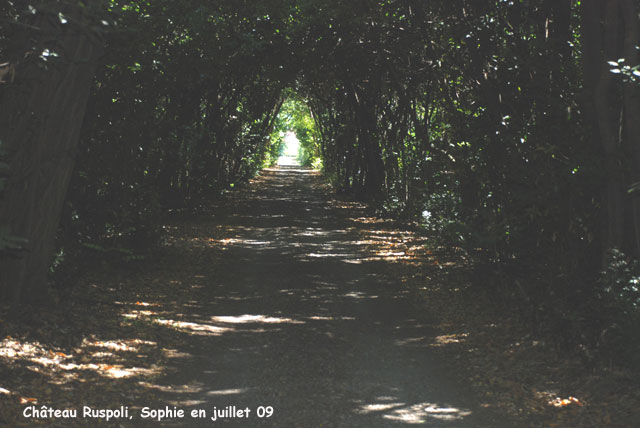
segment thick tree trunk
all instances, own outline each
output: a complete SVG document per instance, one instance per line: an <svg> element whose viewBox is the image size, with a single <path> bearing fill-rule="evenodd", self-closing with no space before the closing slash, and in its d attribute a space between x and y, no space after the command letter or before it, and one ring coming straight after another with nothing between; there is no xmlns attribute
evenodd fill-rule
<svg viewBox="0 0 640 428"><path fill-rule="evenodd" d="M376 117L373 105L369 101L365 99L365 94L358 94L357 90L353 90L353 97L354 107L359 133L359 141L363 148L363 164L366 171L364 179L364 199L376 201L382 197L385 180L385 169L382 157L382 150L375 131L376 125Z"/></svg>
<svg viewBox="0 0 640 428"><path fill-rule="evenodd" d="M640 84L628 80L623 87L625 130L625 136L633 152L632 177L634 183L640 182ZM623 53L627 65L633 67L640 64L640 60L637 47L640 43L640 33L639 12L635 2L631 0L623 0L621 6L625 29ZM640 192L635 191L632 195L633 217L633 226L635 230L635 256L640 258Z"/></svg>
<svg viewBox="0 0 640 428"><path fill-rule="evenodd" d="M41 52L29 52L25 43L25 61L17 65L14 84L0 86L0 137L8 149L11 174L0 210L0 225L9 228L11 235L27 239L25 256L17 259L0 260L0 302L42 301L48 296L46 279L52 256L55 238L64 199L73 167L75 155L87 102L102 44L72 17L63 26L56 15L36 16L35 27L39 28L39 33L50 37L55 34L58 58L52 57L45 63L37 59Z"/></svg>
<svg viewBox="0 0 640 428"><path fill-rule="evenodd" d="M623 168L621 163L624 157L622 152L619 125L620 109L613 83L613 77L606 60L618 59L618 34L620 26L619 0L611 0L605 3L590 1L582 2L583 19L582 23L583 61L586 97L586 111L589 122L594 123L594 136L604 155L606 177L603 190L603 208L602 241L604 253L612 248L622 248L625 236L624 213L625 204L624 191L625 185Z"/></svg>

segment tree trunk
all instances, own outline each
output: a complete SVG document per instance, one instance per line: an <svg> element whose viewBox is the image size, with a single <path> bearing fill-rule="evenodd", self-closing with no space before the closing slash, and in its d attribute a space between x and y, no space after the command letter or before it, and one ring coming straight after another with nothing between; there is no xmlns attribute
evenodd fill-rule
<svg viewBox="0 0 640 428"><path fill-rule="evenodd" d="M375 131L376 125L376 117L373 104L366 99L364 93L358 94L358 90L353 90L353 95L352 99L356 116L356 120L358 127L359 141L363 148L364 154L363 164L366 171L363 185L364 197L368 200L379 201L382 196L385 179L385 169L382 157L382 150Z"/></svg>
<svg viewBox="0 0 640 428"><path fill-rule="evenodd" d="M632 179L634 183L640 182L640 85L636 82L626 81L623 88L625 128L625 136L633 153L632 168ZM625 29L623 53L626 61L625 65L634 67L640 64L640 60L636 46L640 45L640 29L638 9L633 0L623 0L621 6ZM632 195L633 219L633 226L635 230L635 256L640 258L640 192L636 191Z"/></svg>
<svg viewBox="0 0 640 428"><path fill-rule="evenodd" d="M624 158L622 153L619 127L620 107L613 84L613 76L607 63L608 59L618 59L618 34L620 26L619 0L611 0L605 3L590 1L582 2L582 33L585 88L587 98L586 111L588 121L594 125L594 135L604 155L604 164L606 176L603 188L602 231L602 245L604 254L611 248L622 248L625 239L624 214L625 201L624 194L624 175L621 162Z"/></svg>
<svg viewBox="0 0 640 428"><path fill-rule="evenodd" d="M7 144L11 174L0 210L0 226L8 228L10 234L27 240L25 255L21 258L0 260L0 302L45 301L48 295L47 276L53 254L55 238L64 200L75 159L75 155L88 97L96 68L97 60L101 53L101 44L97 37L91 35L81 22L83 18L74 19L71 13L67 24L62 24L56 15L38 13L33 24L39 29L36 37L55 37L57 43L55 49L60 56L56 58L49 56L46 63L37 58L42 53L30 50L33 33L24 38L23 50L25 59L16 66L15 83L0 86L0 139Z"/></svg>

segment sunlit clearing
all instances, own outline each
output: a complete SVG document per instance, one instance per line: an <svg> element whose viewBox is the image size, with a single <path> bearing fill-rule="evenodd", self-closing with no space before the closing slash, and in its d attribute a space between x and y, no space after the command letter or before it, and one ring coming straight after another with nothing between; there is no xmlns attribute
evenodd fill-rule
<svg viewBox="0 0 640 428"><path fill-rule="evenodd" d="M294 132L288 131L284 139L285 147L283 154L278 161L278 165L283 166L299 166L298 158L298 154L300 143Z"/></svg>
<svg viewBox="0 0 640 428"><path fill-rule="evenodd" d="M293 132L289 131L286 135L284 140L286 144L284 154L287 156L297 156L299 148L300 143L297 137Z"/></svg>

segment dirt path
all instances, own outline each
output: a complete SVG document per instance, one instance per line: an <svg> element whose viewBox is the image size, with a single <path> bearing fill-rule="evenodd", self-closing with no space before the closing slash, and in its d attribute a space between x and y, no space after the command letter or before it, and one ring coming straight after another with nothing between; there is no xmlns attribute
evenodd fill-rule
<svg viewBox="0 0 640 428"><path fill-rule="evenodd" d="M0 427L85 427L94 425L116 427L183 427L216 426L299 428L366 428L423 425L434 427L509 427L501 414L496 420L466 384L457 384L450 369L446 369L439 341L436 323L403 280L430 262L426 255L412 265L406 250L411 234L372 217L358 204L331 199L318 174L291 166L263 171L262 177L215 206L203 208L198 215L166 224L169 238L161 250L132 270L119 264L89 267L73 295L48 311L27 311L23 320L0 325ZM115 409L127 405L132 419L82 418L84 405L97 409ZM77 418L24 417L25 407L78 410ZM164 409L185 411L183 418L174 413L161 421L143 417L143 408ZM212 421L214 410L251 410L248 419L237 413ZM207 418L191 418L191 410L205 410ZM454 337L445 336L447 343L461 342Z"/></svg>
<svg viewBox="0 0 640 428"><path fill-rule="evenodd" d="M469 286L470 271L464 255L431 246L426 239L371 215L362 204L333 199L317 173L293 167L265 170L260 178L217 203L166 222L167 240L161 248L141 261L127 264L97 252L97 263L85 264L76 286L60 291L50 308L26 308L17 320L0 306L0 428L173 427L209 426L300 428L366 428L422 425L432 427L632 427L638 419L637 375L608 367L596 371L528 335L530 330L481 288ZM83 416L83 405L95 410L129 409L128 417L106 420L105 415ZM78 412L75 417L32 416L44 408ZM143 409L182 410L159 421ZM228 410L224 417L211 420L215 410ZM207 418L192 418L193 411L205 411ZM245 408L252 410L248 418L238 417Z"/></svg>
<svg viewBox="0 0 640 428"><path fill-rule="evenodd" d="M227 406L253 409L249 419L231 418L215 423L228 426L316 427L383 427L419 424L456 427L493 426L462 385L456 385L442 369L427 346L433 333L428 317L411 300L374 244L397 232L378 230L358 220L358 207L329 201L321 188L318 176L307 170L285 167L265 171L263 178L235 196L235 201L213 217L203 216L198 223L179 227L171 251L186 251L189 255L178 269L191 273L197 297L185 302L180 316L172 320L156 320L193 335L187 337L167 366L170 374L155 384L163 400L184 409L223 409ZM272 406L273 416L261 420L256 413L259 406ZM195 419L189 425L200 426Z"/></svg>

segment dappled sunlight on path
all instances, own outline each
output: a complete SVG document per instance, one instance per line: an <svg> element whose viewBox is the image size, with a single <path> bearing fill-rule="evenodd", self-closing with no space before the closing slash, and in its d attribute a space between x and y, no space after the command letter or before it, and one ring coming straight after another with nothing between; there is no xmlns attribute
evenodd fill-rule
<svg viewBox="0 0 640 428"><path fill-rule="evenodd" d="M430 353L435 340L429 320L413 303L395 274L393 265L410 265L413 255L404 244L411 233L397 230L368 216L365 207L357 203L327 199L319 174L295 165L264 170L262 177L234 197L233 204L213 209L214 217L179 225L169 225L174 231L169 247L192 253L192 262L202 265L197 298L198 306L187 307L172 324L163 317L161 323L185 334L185 347L190 356L171 359L167 376L154 385L172 405L210 408L271 406L276 410L269 420L225 420L226 426L331 427L379 427L422 424L433 426L482 426L479 407L463 388L455 384ZM167 389L173 384L183 392Z"/></svg>
<svg viewBox="0 0 640 428"><path fill-rule="evenodd" d="M267 169L250 185L194 217L164 225L170 235L151 266L121 280L97 277L95 286L117 311L101 315L112 327L83 342L72 355L25 347L24 343L5 343L1 357L9 360L22 352L22 361L47 366L49 383L57 378L60 385L82 384L90 369L107 379L96 384L102 391L118 390L126 379L139 400L121 394L119 400L131 406L131 412L139 416L142 407L175 406L190 415L190 410L239 409L253 409L249 420L223 412L215 424L246 427L382 427L424 424L435 427L464 427L499 426L464 386L457 384L434 355L439 347L465 340L464 334L436 335L432 321L414 301L412 291L401 282L407 269L412 269L419 257L422 265L437 264L418 237L368 215L366 207L355 202L331 200L319 174L296 165ZM212 420L187 417L161 420L137 419L133 426L211 426ZM259 419L257 409L273 408L273 416ZM117 393L104 398L117 404ZM72 373L74 378L65 380L60 372Z"/></svg>

